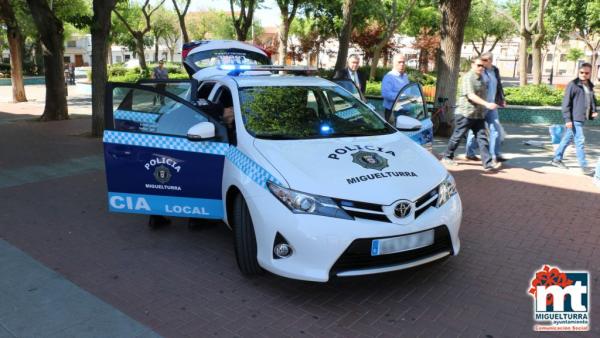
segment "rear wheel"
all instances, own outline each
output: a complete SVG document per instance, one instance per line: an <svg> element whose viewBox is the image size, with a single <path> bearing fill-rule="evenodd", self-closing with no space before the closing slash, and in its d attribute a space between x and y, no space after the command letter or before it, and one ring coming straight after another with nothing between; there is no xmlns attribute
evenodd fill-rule
<svg viewBox="0 0 600 338"><path fill-rule="evenodd" d="M252 220L246 202L240 193L234 198L233 213L233 220L234 242L237 264L242 273L248 275L255 275L260 274L262 270L258 263L257 256L257 247L255 233Z"/></svg>

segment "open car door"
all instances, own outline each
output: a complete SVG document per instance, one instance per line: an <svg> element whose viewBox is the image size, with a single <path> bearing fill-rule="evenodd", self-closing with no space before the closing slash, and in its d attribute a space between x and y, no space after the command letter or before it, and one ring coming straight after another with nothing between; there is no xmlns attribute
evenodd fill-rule
<svg viewBox="0 0 600 338"><path fill-rule="evenodd" d="M391 119L390 123L395 126L395 121L398 116L406 116L411 117L420 121L422 126L419 130L406 132L402 132L419 144L431 150L433 138L433 126L422 91L421 87L418 83L412 82L402 88L399 92L393 105Z"/></svg>
<svg viewBox="0 0 600 338"><path fill-rule="evenodd" d="M199 218L222 219L224 215L221 188L225 153L229 147L226 128L211 116L204 113L184 99L164 90L148 85L116 83L108 83L106 92L105 113L104 152L108 190L109 211L117 212ZM194 133L200 127L209 128L209 132L203 133L207 138L201 139Z"/></svg>

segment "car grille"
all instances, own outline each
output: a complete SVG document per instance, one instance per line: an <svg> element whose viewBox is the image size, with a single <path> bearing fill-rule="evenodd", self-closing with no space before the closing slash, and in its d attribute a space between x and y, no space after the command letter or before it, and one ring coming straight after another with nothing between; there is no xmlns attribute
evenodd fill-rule
<svg viewBox="0 0 600 338"><path fill-rule="evenodd" d="M359 239L355 240L351 244L338 259L329 272L333 276L341 272L364 269L380 268L407 263L448 251L452 252L452 248L450 236L448 228L444 225L438 227L434 228L434 241L432 245L417 249L398 253L376 256L371 256L371 242L377 238Z"/></svg>
<svg viewBox="0 0 600 338"><path fill-rule="evenodd" d="M338 199L334 199L349 215L356 218L373 220L377 221L390 223L392 222L383 211L383 206L378 204L345 200ZM419 217L424 212L429 208L436 205L438 196L437 187L417 199L415 203L415 219Z"/></svg>

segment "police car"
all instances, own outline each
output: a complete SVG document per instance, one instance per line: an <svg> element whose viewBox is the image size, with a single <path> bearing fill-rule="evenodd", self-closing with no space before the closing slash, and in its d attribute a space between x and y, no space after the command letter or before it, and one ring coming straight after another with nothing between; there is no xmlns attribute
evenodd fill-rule
<svg viewBox="0 0 600 338"><path fill-rule="evenodd" d="M158 216L221 220L233 230L236 260L243 274L257 274L265 270L289 278L324 282L332 278L380 273L408 268L458 254L460 248L459 231L463 211L454 180L437 159L399 130L412 134L422 129L421 121L398 114L394 128L361 101L335 83L315 77L272 74L283 69L274 66L229 64L205 67L211 75L196 78L199 83L192 86L200 98L195 102L167 90L139 84L108 83L105 127L104 139L109 211Z"/></svg>

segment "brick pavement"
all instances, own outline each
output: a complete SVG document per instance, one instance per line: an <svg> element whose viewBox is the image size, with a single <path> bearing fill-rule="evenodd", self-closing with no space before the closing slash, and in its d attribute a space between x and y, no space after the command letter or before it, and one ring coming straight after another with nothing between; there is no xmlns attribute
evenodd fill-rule
<svg viewBox="0 0 600 338"><path fill-rule="evenodd" d="M336 280L326 284L293 281L267 274L254 278L245 278L237 271L230 232L223 226L208 225L196 231L189 231L184 220L177 220L169 227L156 231L147 230L144 216L107 213L105 180L103 170L92 170L0 188L0 237L89 292L162 335L168 337L226 336L365 337L431 337L467 336L498 337L533 336L532 299L526 293L533 272L546 263L568 269L589 269L592 277L592 332L576 336L598 336L600 329L599 277L600 273L600 194L587 177L509 167L496 174L483 173L479 166L465 163L454 171L464 206L464 218L461 230L462 248L459 256L418 268L389 274ZM9 136L0 144L1 170L32 166L96 155L102 150L100 141L83 136L90 124L86 118L49 124L25 121L0 124L0 134Z"/></svg>

